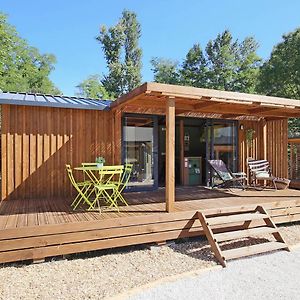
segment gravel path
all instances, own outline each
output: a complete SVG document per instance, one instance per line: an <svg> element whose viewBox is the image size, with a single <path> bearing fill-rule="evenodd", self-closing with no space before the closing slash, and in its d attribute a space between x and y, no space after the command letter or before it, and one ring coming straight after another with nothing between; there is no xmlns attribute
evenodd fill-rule
<svg viewBox="0 0 300 300"><path fill-rule="evenodd" d="M290 252L282 251L270 254L229 262L226 269L210 271L195 277L189 277L173 282L160 285L141 292L133 296L122 298L128 300L149 300L170 299L174 300L178 299L225 300L257 299L272 300L282 299L293 300L299 299L300 295L300 249Z"/></svg>
<svg viewBox="0 0 300 300"><path fill-rule="evenodd" d="M72 255L63 260L56 259L46 263L25 265L20 263L0 267L0 299L78 299L94 298L101 299L112 296L163 278L192 271L203 270L217 265L205 238L198 238L172 244L171 246L166 246L149 249L144 246L126 248L107 251L99 251L88 254ZM281 227L281 231L289 244L294 244L300 242L300 223L296 225Z"/></svg>

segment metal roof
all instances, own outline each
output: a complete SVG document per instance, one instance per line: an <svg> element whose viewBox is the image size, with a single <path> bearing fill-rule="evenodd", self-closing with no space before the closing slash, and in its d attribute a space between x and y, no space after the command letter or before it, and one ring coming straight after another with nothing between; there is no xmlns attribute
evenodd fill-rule
<svg viewBox="0 0 300 300"><path fill-rule="evenodd" d="M22 105L35 106L55 107L60 108L74 108L78 109L99 110L109 110L112 101L108 100L96 99L77 97L73 97L57 95L57 96L52 95L38 94L27 93L5 92L0 92L0 104Z"/></svg>

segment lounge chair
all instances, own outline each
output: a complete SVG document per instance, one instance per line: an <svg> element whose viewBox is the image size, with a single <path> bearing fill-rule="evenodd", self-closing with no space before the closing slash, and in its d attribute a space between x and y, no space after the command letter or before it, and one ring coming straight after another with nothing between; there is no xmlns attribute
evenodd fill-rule
<svg viewBox="0 0 300 300"><path fill-rule="evenodd" d="M215 187L225 187L223 188L237 187L242 188L244 191L245 187L244 183L247 182L247 178L246 174L242 172L236 173L231 172L224 162L221 160L208 160L209 165L210 165L213 170L221 180L222 182L219 184L212 186Z"/></svg>
<svg viewBox="0 0 300 300"><path fill-rule="evenodd" d="M250 179L251 177L250 183L254 188L258 188L257 181L271 181L275 189L275 190L280 189L286 188L289 186L290 180L289 180L285 178L279 178L272 175L270 164L267 160L256 160L252 158L248 158L247 160L247 164L250 172Z"/></svg>

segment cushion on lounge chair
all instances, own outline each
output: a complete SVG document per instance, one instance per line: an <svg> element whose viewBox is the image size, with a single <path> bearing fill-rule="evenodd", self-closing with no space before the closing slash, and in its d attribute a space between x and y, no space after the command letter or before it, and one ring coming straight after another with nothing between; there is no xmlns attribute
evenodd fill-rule
<svg viewBox="0 0 300 300"><path fill-rule="evenodd" d="M229 172L225 172L219 171L219 174L221 178L225 181L230 180L234 179L233 178Z"/></svg>
<svg viewBox="0 0 300 300"><path fill-rule="evenodd" d="M269 176L271 175L267 172L259 172L257 173L256 174L256 179L264 178L268 178L269 179L273 178L273 176Z"/></svg>

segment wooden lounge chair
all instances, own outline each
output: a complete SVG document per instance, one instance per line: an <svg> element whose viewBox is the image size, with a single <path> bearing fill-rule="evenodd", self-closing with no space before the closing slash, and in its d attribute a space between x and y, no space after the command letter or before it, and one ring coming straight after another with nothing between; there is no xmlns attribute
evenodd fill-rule
<svg viewBox="0 0 300 300"><path fill-rule="evenodd" d="M210 165L213 170L221 180L222 182L219 184L212 186L215 187L221 187L225 188L236 187L242 188L243 190L245 189L245 185L243 184L247 181L247 177L246 174L241 172L239 173L235 173L231 172L224 162L221 160L208 160L209 165Z"/></svg>
<svg viewBox="0 0 300 300"><path fill-rule="evenodd" d="M252 158L248 158L247 160L247 164L250 172L250 183L254 188L258 188L257 182L260 181L271 181L275 189L276 191L277 189L277 182L280 183L286 180L282 178L278 178L272 175L270 164L267 160L256 160ZM263 188L266 186L259 186ZM287 182L288 186L289 182Z"/></svg>

